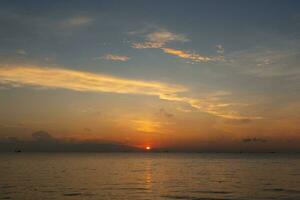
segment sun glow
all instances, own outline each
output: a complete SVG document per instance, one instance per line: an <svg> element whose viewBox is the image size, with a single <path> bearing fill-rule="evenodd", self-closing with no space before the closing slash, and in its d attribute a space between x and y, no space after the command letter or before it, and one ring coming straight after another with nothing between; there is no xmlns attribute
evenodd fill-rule
<svg viewBox="0 0 300 200"><path fill-rule="evenodd" d="M147 145L146 150L151 150L151 148L152 147L148 146Z"/></svg>

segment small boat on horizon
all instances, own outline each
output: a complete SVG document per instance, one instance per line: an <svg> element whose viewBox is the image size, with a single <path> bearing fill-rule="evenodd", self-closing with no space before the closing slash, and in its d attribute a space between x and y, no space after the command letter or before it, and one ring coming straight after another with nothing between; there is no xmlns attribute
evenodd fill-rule
<svg viewBox="0 0 300 200"><path fill-rule="evenodd" d="M14 152L16 153L20 153L23 152L19 149L15 149Z"/></svg>

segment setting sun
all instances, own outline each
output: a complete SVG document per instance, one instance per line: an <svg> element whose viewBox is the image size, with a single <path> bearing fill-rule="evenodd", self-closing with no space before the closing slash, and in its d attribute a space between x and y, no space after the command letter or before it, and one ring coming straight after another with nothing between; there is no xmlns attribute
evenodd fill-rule
<svg viewBox="0 0 300 200"><path fill-rule="evenodd" d="M152 147L148 146L147 145L146 150L151 150L151 148Z"/></svg>

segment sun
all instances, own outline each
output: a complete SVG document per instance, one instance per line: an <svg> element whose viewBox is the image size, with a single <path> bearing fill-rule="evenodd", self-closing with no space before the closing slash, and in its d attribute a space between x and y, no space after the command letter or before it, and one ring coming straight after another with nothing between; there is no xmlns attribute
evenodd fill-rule
<svg viewBox="0 0 300 200"><path fill-rule="evenodd" d="M148 146L147 145L146 150L151 150L151 148L152 147Z"/></svg>

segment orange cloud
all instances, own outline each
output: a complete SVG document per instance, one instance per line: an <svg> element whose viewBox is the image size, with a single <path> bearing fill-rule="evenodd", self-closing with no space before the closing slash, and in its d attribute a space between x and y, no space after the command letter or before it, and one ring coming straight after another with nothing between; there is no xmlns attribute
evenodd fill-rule
<svg viewBox="0 0 300 200"><path fill-rule="evenodd" d="M213 61L222 60L220 56L218 57L210 57L202 55L195 53L189 53L191 52L176 49L170 48L165 47L166 44L170 42L178 41L183 42L189 41L189 39L185 36L181 34L177 34L164 30L160 31L158 31L147 34L144 42L136 42L132 44L132 47L138 49L147 49L151 48L155 49L159 49L163 50L164 53L174 55L181 58L190 60L193 62L208 62ZM224 49L221 45L217 45L218 51L219 54L222 50L222 54L224 51Z"/></svg>
<svg viewBox="0 0 300 200"><path fill-rule="evenodd" d="M204 56L194 53L190 53L186 51L179 50L170 48L162 48L162 49L165 53L177 56L181 58L188 59L189 59L195 62L206 62L215 60L215 59L210 57Z"/></svg>
<svg viewBox="0 0 300 200"><path fill-rule="evenodd" d="M13 86L31 86L47 88L57 88L88 92L102 92L126 94L149 95L158 97L163 100L185 103L200 111L224 118L235 119L243 119L248 118L242 116L239 114L232 111L226 112L224 108L231 104L216 102L215 100L197 99L180 95L181 93L189 91L186 87L179 85L140 80L133 80L106 75L59 68L52 68L36 66L7 66L0 68L0 83L7 84Z"/></svg>
<svg viewBox="0 0 300 200"><path fill-rule="evenodd" d="M151 133L152 132L161 132L162 127L162 123L160 122L149 120L133 120L132 122L132 126L138 131Z"/></svg>
<svg viewBox="0 0 300 200"><path fill-rule="evenodd" d="M38 86L49 88L59 88L82 91L107 92L129 94L136 94L160 96L163 94L169 94L181 92L187 90L183 86L166 84L158 82L154 82L137 80L132 80L120 78L102 74L98 74L58 68L52 68L32 66L27 67L23 66L16 66L14 67L5 67L0 69L0 82L5 83Z"/></svg>

